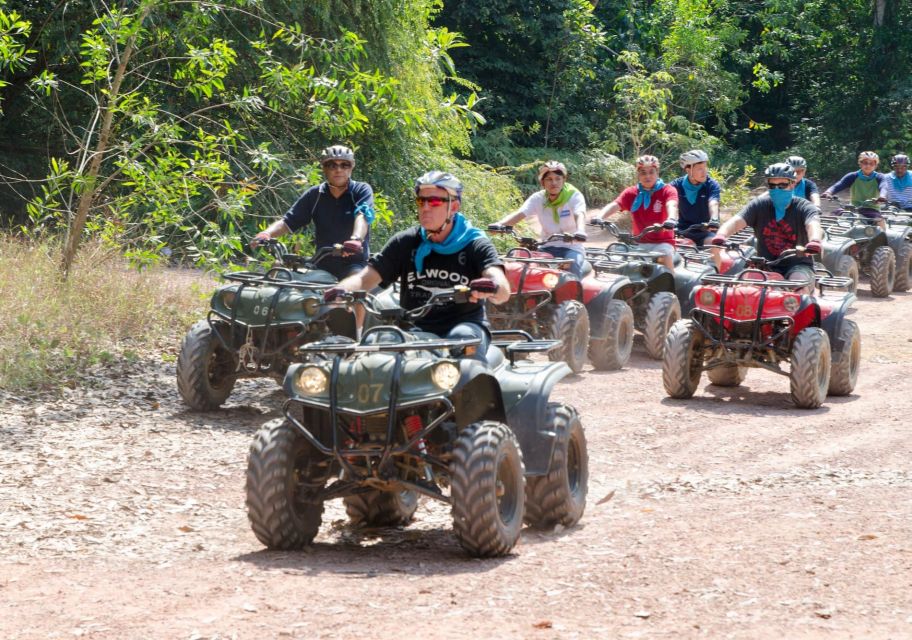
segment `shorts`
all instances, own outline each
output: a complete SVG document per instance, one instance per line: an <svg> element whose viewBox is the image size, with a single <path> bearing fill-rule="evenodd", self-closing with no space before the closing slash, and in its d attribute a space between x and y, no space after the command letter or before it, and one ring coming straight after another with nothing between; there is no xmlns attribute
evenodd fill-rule
<svg viewBox="0 0 912 640"><path fill-rule="evenodd" d="M675 249L673 245L668 243L641 243L634 248L652 252L661 253L664 257L673 258L675 254Z"/></svg>

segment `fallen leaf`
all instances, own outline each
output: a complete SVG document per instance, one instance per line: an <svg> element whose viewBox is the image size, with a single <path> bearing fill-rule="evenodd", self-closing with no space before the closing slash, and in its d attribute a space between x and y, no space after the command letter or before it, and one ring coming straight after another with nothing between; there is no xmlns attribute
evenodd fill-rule
<svg viewBox="0 0 912 640"><path fill-rule="evenodd" d="M858 540L862 541L873 540L878 538L878 536L874 534L863 534L858 537Z"/></svg>
<svg viewBox="0 0 912 640"><path fill-rule="evenodd" d="M69 518L79 520L88 520L89 518L90 517L80 514L73 514L68 516Z"/></svg>
<svg viewBox="0 0 912 640"><path fill-rule="evenodd" d="M184 525L179 527L179 530L186 533L195 531L194 530L194 529L188 525Z"/></svg>
<svg viewBox="0 0 912 640"><path fill-rule="evenodd" d="M615 490L612 490L604 497L597 502L596 505L600 505L605 503L609 501L613 498L615 494Z"/></svg>
<svg viewBox="0 0 912 640"><path fill-rule="evenodd" d="M635 617L646 619L650 617L651 613L647 611L640 611L635 613L634 612Z"/></svg>
<svg viewBox="0 0 912 640"><path fill-rule="evenodd" d="M257 607L251 604L248 603L243 605L243 610L249 612L254 613L252 612L257 612Z"/></svg>
<svg viewBox="0 0 912 640"><path fill-rule="evenodd" d="M543 620L534 623L532 627L539 629L549 629L553 627L553 623L549 620Z"/></svg>

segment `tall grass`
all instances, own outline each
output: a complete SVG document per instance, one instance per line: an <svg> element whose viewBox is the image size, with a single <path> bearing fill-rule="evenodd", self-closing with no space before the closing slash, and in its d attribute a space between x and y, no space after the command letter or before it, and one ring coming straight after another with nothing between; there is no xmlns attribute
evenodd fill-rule
<svg viewBox="0 0 912 640"><path fill-rule="evenodd" d="M130 268L124 259L111 250L91 245L84 246L68 281L61 281L58 270L60 247L50 242L35 244L0 236L0 365L0 388L17 394L76 385L87 367L121 358L136 358L151 350L176 349L189 324L204 313L214 282L195 273L160 269L140 271Z"/></svg>

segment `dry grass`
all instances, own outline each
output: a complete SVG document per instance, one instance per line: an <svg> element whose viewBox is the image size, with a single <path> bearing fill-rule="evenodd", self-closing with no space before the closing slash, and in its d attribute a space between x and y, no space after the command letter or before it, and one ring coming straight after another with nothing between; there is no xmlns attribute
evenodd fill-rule
<svg viewBox="0 0 912 640"><path fill-rule="evenodd" d="M120 358L134 358L151 350L176 350L181 337L190 323L204 314L214 283L210 278L193 273L167 269L134 270L115 252L96 246L84 246L68 281L61 281L58 269L60 252L58 246L48 243L32 244L0 236L0 298L3 310L0 314L0 388L17 393L78 384L80 373L90 366Z"/></svg>

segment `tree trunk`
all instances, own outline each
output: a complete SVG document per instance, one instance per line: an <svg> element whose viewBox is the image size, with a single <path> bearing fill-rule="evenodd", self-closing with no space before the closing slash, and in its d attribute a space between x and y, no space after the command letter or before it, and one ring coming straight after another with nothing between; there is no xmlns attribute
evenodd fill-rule
<svg viewBox="0 0 912 640"><path fill-rule="evenodd" d="M121 85L130 59L135 46L136 36L134 33L126 45L112 83L109 95L99 103L99 109L104 115L96 147L92 155L86 177L86 187L79 200L75 216L69 226L61 267L63 278L67 278L72 267L81 239L90 208L98 192L96 184L104 155L107 149L112 127L114 111L113 107L117 102ZM151 9L148 5L138 21L143 24Z"/></svg>

